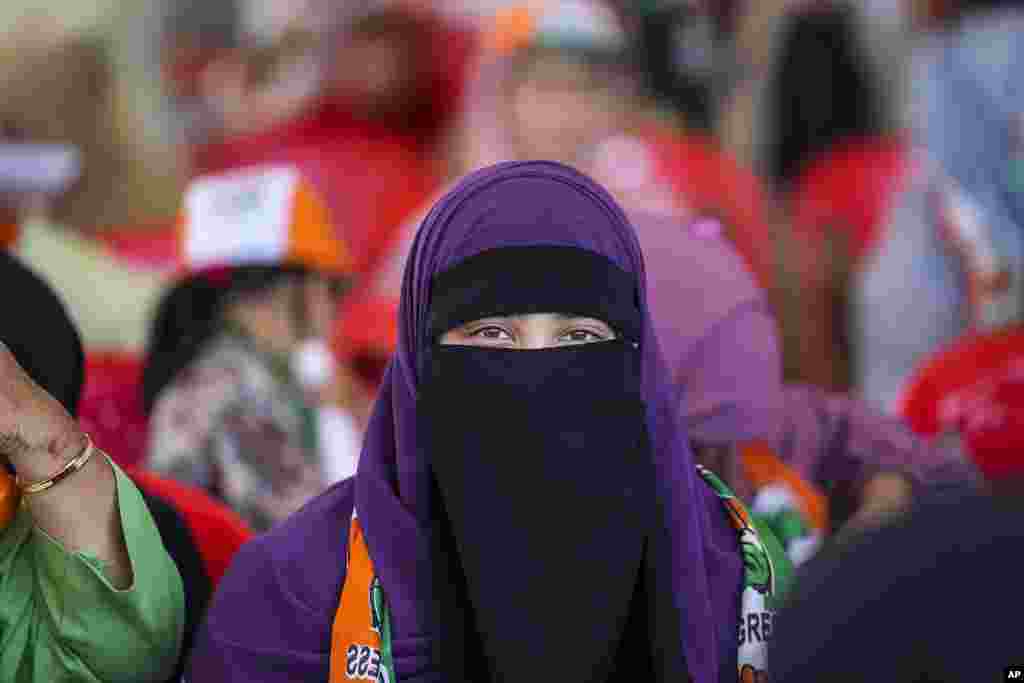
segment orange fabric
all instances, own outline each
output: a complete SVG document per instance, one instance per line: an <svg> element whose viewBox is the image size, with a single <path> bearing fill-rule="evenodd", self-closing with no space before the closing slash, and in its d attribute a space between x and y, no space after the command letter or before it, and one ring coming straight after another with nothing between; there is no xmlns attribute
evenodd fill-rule
<svg viewBox="0 0 1024 683"><path fill-rule="evenodd" d="M15 482L15 478L6 471L0 472L0 530L6 528L14 518L20 501L20 493Z"/></svg>
<svg viewBox="0 0 1024 683"><path fill-rule="evenodd" d="M202 556L205 567L214 587L219 583L235 554L253 535L247 524L237 515L199 489L176 482L139 469L131 469L127 472L138 487L173 504L183 516L194 538Z"/></svg>
<svg viewBox="0 0 1024 683"><path fill-rule="evenodd" d="M767 679L767 673L756 669L752 666L747 664L742 667L740 674L740 683L766 683Z"/></svg>
<svg viewBox="0 0 1024 683"><path fill-rule="evenodd" d="M801 511L814 529L823 533L828 530L829 524L828 502L826 496L814 486L805 480L794 470L780 460L769 445L762 441L754 441L743 445L740 449L746 476L755 489L774 484L784 484L796 494Z"/></svg>
<svg viewBox="0 0 1024 683"><path fill-rule="evenodd" d="M185 253L186 229L187 223L190 218L189 213L183 207L175 221L176 240L175 241L179 267L184 267L184 259L182 255Z"/></svg>
<svg viewBox="0 0 1024 683"><path fill-rule="evenodd" d="M7 248L13 245L17 239L19 233L19 229L17 223L0 223L0 248Z"/></svg>
<svg viewBox="0 0 1024 683"><path fill-rule="evenodd" d="M501 9L496 13L495 20L491 33L487 35L484 47L498 54L510 54L522 48L529 43L536 31L537 21L536 13L531 6L525 4Z"/></svg>
<svg viewBox="0 0 1024 683"><path fill-rule="evenodd" d="M186 233L188 222L190 217L188 212L183 206L176 217L174 224L175 237L174 242L176 267L180 274L187 274L189 270L187 260L185 256L186 250Z"/></svg>
<svg viewBox="0 0 1024 683"><path fill-rule="evenodd" d="M344 585L332 628L329 683L342 683L351 680L346 671L346 657L351 647L364 648L380 653L381 648L381 634L373 628L374 622L371 603L371 588L374 577L374 570L360 525L357 518L353 518L350 525L347 566Z"/></svg>
<svg viewBox="0 0 1024 683"><path fill-rule="evenodd" d="M351 273L353 268L352 258L335 235L329 211L326 205L303 180L297 187L291 214L290 246L287 258L289 262L324 272L342 275Z"/></svg>

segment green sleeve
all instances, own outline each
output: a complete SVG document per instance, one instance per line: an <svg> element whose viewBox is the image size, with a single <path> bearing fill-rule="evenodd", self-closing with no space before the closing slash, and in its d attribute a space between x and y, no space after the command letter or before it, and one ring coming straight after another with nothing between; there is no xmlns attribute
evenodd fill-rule
<svg viewBox="0 0 1024 683"><path fill-rule="evenodd" d="M48 681L135 683L167 680L176 663L183 633L184 603L182 580L172 559L163 546L159 533L138 489L120 469L115 466L118 503L124 536L132 567L133 585L123 591L112 586L97 558L81 553L68 553L61 545L33 525L29 512L24 507L0 539L0 680L13 683Z"/></svg>

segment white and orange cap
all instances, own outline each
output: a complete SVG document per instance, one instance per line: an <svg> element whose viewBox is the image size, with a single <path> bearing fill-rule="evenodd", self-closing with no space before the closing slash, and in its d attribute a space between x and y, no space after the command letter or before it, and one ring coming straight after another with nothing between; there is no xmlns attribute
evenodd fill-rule
<svg viewBox="0 0 1024 683"><path fill-rule="evenodd" d="M527 0L523 2L510 3L496 10L490 34L486 38L485 45L494 52L507 54L532 44L538 44L556 47L620 51L628 47L628 38L614 11L601 0Z"/></svg>
<svg viewBox="0 0 1024 683"><path fill-rule="evenodd" d="M204 176L196 179L187 188L179 221L179 252L184 270L194 274L248 266L298 266L332 275L349 276L353 271L353 260L347 248L338 237L326 205L308 182L294 166L268 165Z"/></svg>

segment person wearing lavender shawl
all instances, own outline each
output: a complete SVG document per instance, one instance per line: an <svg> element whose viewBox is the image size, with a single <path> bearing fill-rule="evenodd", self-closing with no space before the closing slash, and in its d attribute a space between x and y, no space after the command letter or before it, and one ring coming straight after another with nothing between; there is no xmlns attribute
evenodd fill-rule
<svg viewBox="0 0 1024 683"><path fill-rule="evenodd" d="M956 486L976 481L976 470L956 453L932 445L914 435L899 419L884 415L862 401L807 385L783 384L777 324L762 291L715 221L696 219L687 226L670 217L632 212L629 217L637 230L647 263L649 300L655 328L674 382L686 389L682 410L690 439L701 457L723 447L763 439L782 462L831 497L833 525L853 515L860 522L906 505L916 488L939 486ZM744 480L741 467L732 457L713 459L718 470L736 492L752 501L755 493Z"/></svg>
<svg viewBox="0 0 1024 683"><path fill-rule="evenodd" d="M243 548L224 578L198 638L187 681L528 681L736 681L738 676L762 676L775 598L785 586L788 564L776 543L751 525L749 516L718 478L695 465L678 407L680 398L663 361L648 312L643 260L631 223L604 189L577 171L553 162L511 162L484 169L468 176L436 204L419 229L406 266L400 307L399 344L376 403L356 476L336 485L276 528Z"/></svg>

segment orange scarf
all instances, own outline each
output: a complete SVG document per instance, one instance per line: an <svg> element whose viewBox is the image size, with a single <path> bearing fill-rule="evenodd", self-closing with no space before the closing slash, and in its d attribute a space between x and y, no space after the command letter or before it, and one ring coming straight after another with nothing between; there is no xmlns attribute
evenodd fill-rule
<svg viewBox="0 0 1024 683"><path fill-rule="evenodd" d="M15 478L6 471L0 472L0 530L5 529L12 521L16 514L20 500L20 492L17 487L15 482Z"/></svg>
<svg viewBox="0 0 1024 683"><path fill-rule="evenodd" d="M357 517L354 511L350 526L346 577L332 630L329 683L343 683L347 681L376 681L380 683L396 683L391 646L390 619L380 583L375 574L363 533Z"/></svg>
<svg viewBox="0 0 1024 683"><path fill-rule="evenodd" d="M763 441L754 441L743 444L740 450L745 475L756 490L772 484L784 484L795 493L797 506L800 512L815 531L823 533L828 531L829 523L828 501L825 495L814 486L805 480L794 470L779 459L771 447Z"/></svg>
<svg viewBox="0 0 1024 683"><path fill-rule="evenodd" d="M390 617L357 516L354 511L350 526L346 576L332 630L329 683L344 683L348 681L375 681L379 683L396 683L391 644ZM767 645L777 601L789 584L792 570L790 562L774 537L758 528L746 508L719 478L702 467L698 467L701 476L721 500L737 535L745 566L745 579L739 615L740 632L737 679L741 683L764 680ZM762 533L771 539L764 543Z"/></svg>

